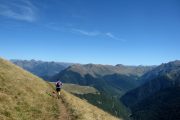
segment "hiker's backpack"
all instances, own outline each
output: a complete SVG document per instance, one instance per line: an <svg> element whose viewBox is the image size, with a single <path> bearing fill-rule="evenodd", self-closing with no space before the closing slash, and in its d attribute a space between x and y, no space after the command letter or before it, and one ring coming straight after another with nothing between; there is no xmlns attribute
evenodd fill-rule
<svg viewBox="0 0 180 120"><path fill-rule="evenodd" d="M59 88L61 84L59 81L57 84L56 82L56 87Z"/></svg>

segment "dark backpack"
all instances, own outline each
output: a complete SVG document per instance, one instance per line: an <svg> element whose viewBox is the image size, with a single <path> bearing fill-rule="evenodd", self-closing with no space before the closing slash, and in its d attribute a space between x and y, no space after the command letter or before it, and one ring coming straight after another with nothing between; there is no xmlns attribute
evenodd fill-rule
<svg viewBox="0 0 180 120"><path fill-rule="evenodd" d="M60 83L58 83L57 82L56 87L60 87Z"/></svg>
<svg viewBox="0 0 180 120"><path fill-rule="evenodd" d="M58 82L56 85L57 88L60 88L62 84L63 83Z"/></svg>

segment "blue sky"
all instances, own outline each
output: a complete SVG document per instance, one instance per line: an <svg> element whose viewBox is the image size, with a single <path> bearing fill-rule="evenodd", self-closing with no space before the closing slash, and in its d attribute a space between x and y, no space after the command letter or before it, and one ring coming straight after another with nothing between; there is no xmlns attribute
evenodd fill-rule
<svg viewBox="0 0 180 120"><path fill-rule="evenodd" d="M57 61L81 63L115 64L138 65L155 65L174 60L180 59L180 1L178 0L0 0L0 56L9 59L33 59L49 61Z"/></svg>

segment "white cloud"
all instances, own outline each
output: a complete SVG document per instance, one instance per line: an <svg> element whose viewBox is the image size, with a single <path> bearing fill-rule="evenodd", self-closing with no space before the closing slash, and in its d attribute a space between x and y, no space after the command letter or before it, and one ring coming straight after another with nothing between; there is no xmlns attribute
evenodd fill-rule
<svg viewBox="0 0 180 120"><path fill-rule="evenodd" d="M124 42L125 40L117 37L110 32L108 32L104 34L106 35L106 36L112 39L122 41Z"/></svg>
<svg viewBox="0 0 180 120"><path fill-rule="evenodd" d="M13 19L25 21L32 22L36 20L36 10L37 8L28 0L13 0L15 1L4 2L4 3L0 5L0 15L6 17Z"/></svg>
<svg viewBox="0 0 180 120"><path fill-rule="evenodd" d="M96 31L87 31L79 29L77 29L73 28L72 30L79 33L83 35L92 36L97 36L101 34L100 32Z"/></svg>
<svg viewBox="0 0 180 120"><path fill-rule="evenodd" d="M104 37L102 36L109 38L113 40L122 41L120 42L124 42L127 41L116 36L110 32L102 33L104 32L94 31L88 31L80 29L74 28L70 29L74 32L79 33L83 35L90 36L99 36Z"/></svg>

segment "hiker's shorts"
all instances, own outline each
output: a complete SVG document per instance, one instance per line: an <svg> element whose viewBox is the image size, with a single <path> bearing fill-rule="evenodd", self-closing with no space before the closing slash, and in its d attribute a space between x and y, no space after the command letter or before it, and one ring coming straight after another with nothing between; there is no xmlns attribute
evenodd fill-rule
<svg viewBox="0 0 180 120"><path fill-rule="evenodd" d="M56 91L59 92L61 91L61 88L56 88Z"/></svg>

